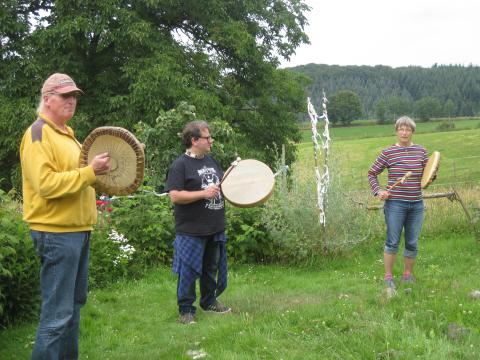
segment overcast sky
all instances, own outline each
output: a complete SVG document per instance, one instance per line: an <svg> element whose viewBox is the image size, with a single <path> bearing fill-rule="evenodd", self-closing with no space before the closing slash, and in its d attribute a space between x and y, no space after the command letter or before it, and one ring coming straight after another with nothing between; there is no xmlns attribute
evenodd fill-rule
<svg viewBox="0 0 480 360"><path fill-rule="evenodd" d="M309 24L305 30L312 44L299 47L289 62L282 62L282 68L310 63L336 65L385 65L396 67L413 65L429 67L436 63L441 64L480 65L480 0L314 0L304 0L312 9L307 15Z"/></svg>

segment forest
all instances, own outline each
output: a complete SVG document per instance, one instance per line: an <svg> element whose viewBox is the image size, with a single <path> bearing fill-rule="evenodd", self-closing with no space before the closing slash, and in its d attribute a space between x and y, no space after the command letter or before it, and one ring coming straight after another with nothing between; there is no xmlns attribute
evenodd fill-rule
<svg viewBox="0 0 480 360"><path fill-rule="evenodd" d="M434 65L430 68L425 68L413 66L409 67L392 68L387 66L345 66L314 64L310 64L290 68L296 72L306 75L312 80L307 89L314 104L319 106L322 96L322 90L326 91L327 97L339 91L348 90L357 94L363 107L363 118L381 118L384 111L386 117L394 117L405 113L414 115L423 107L430 107L434 116L452 117L465 116L474 116L480 114L480 67L476 66L444 65Z"/></svg>

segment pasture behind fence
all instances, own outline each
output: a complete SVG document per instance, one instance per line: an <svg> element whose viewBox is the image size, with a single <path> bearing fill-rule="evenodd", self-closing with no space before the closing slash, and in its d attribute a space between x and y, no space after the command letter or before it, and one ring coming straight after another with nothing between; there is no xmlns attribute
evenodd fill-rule
<svg viewBox="0 0 480 360"><path fill-rule="evenodd" d="M480 167L472 165L480 163L480 156L469 156L465 157L450 158L442 157L436 181L428 188L432 190L458 186L473 186L480 185ZM370 188L367 177L368 168L359 168L345 158L347 170L341 170L339 175L347 179L350 186L350 191L362 191ZM379 176L381 183L386 184L386 171Z"/></svg>

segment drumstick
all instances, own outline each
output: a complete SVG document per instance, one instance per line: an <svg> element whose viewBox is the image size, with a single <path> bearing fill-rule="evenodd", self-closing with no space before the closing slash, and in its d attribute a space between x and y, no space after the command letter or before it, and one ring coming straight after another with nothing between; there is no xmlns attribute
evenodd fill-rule
<svg viewBox="0 0 480 360"><path fill-rule="evenodd" d="M407 178L408 178L413 175L411 171L409 171L402 177L398 179L397 180L395 183L388 187L387 186L387 191L390 191L395 187L400 184L404 184Z"/></svg>
<svg viewBox="0 0 480 360"><path fill-rule="evenodd" d="M218 185L219 187L234 168L236 167L241 160L241 158L239 157L237 157L236 160L231 163L231 166L224 175L222 179Z"/></svg>

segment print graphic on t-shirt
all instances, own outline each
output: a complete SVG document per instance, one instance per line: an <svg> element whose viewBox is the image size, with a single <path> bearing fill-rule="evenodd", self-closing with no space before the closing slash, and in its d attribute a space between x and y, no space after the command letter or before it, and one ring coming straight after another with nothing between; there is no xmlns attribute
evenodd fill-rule
<svg viewBox="0 0 480 360"><path fill-rule="evenodd" d="M198 173L201 178L202 182L201 188L204 189L212 185L218 185L220 181L218 177L214 168L208 168L204 166L203 168L198 170ZM222 209L224 205L221 193L218 193L214 198L206 200L205 206L211 210Z"/></svg>

